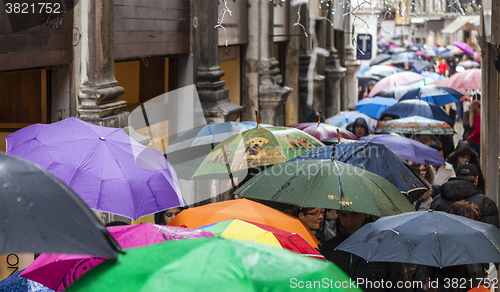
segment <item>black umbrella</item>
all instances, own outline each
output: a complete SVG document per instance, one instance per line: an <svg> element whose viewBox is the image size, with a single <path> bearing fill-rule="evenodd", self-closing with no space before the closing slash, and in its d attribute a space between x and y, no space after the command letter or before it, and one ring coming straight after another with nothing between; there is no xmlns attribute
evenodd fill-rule
<svg viewBox="0 0 500 292"><path fill-rule="evenodd" d="M391 55L387 54L379 54L370 62L370 66L377 65L382 63L391 59Z"/></svg>
<svg viewBox="0 0 500 292"><path fill-rule="evenodd" d="M419 73L423 71L432 68L430 67L434 67L432 66L434 65L427 61L415 61L413 64L413 66L418 73Z"/></svg>
<svg viewBox="0 0 500 292"><path fill-rule="evenodd" d="M394 98L398 100L405 94L409 91L413 90L416 88L409 86L392 86L394 87L387 88L380 91L376 94L376 96L383 97Z"/></svg>
<svg viewBox="0 0 500 292"><path fill-rule="evenodd" d="M367 224L362 227L336 248L357 255L368 261L383 262L397 262L410 263L429 266L440 267L480 263L500 262L500 230L493 225L472 220L461 216L431 210L426 212L412 212L380 218L376 222Z"/></svg>
<svg viewBox="0 0 500 292"><path fill-rule="evenodd" d="M81 199L72 190L42 167L22 159L0 152L0 253L24 252L45 253L64 253L94 255L110 258L116 258L116 254L121 250L119 246L99 220Z"/></svg>
<svg viewBox="0 0 500 292"><path fill-rule="evenodd" d="M415 173L402 156L392 151L382 144L370 142L359 142L355 142L336 144L317 148L292 159L289 161L298 161L318 159L330 159L332 156L332 152L335 146L334 159L363 169L374 173L384 178L390 182L407 197L410 202L413 202L428 189L419 176Z"/></svg>
<svg viewBox="0 0 500 292"><path fill-rule="evenodd" d="M386 114L389 115L397 115L401 117L418 116L429 118L446 122L449 124L453 124L452 120L445 111L438 106L420 99L410 99L406 100L400 101L399 102L383 111L382 115Z"/></svg>

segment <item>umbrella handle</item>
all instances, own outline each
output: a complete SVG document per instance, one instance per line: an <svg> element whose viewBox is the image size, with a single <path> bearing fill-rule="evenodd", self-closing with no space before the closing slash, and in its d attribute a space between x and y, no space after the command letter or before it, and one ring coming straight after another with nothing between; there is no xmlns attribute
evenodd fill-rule
<svg viewBox="0 0 500 292"><path fill-rule="evenodd" d="M341 144L340 133L339 129L338 128L336 129L337 133L338 143Z"/></svg>

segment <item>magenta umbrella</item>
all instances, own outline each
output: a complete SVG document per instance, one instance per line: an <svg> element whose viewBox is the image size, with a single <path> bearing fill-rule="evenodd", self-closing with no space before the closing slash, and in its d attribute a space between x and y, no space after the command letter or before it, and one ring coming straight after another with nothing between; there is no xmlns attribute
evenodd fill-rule
<svg viewBox="0 0 500 292"><path fill-rule="evenodd" d="M296 124L288 126L294 128L301 130L313 136L319 140L323 140L324 139L337 137L337 130L339 130L340 137L346 139L355 140L359 140L357 136L352 133L348 131L335 126L323 123L299 123L301 124Z"/></svg>
<svg viewBox="0 0 500 292"><path fill-rule="evenodd" d="M43 253L21 273L22 277L32 280L57 291L63 291L77 279L94 267L108 258L101 257L67 254L53 254ZM199 230L170 226L164 226L145 223L138 225L116 226L107 228L112 235L123 249L144 246L173 240L214 237L212 233L206 230Z"/></svg>
<svg viewBox="0 0 500 292"><path fill-rule="evenodd" d="M420 81L426 78L414 72L407 71L393 74L386 77L377 82L370 92L368 96L371 97L376 96L376 94L384 89L396 86L400 86L409 85Z"/></svg>
<svg viewBox="0 0 500 292"><path fill-rule="evenodd" d="M474 53L472 49L467 43L459 41L456 41L451 44L461 49L464 53L465 53L473 57L474 57Z"/></svg>
<svg viewBox="0 0 500 292"><path fill-rule="evenodd" d="M8 153L25 159L38 164L53 174L66 184L92 209L120 215L134 219L171 208L185 205L181 195L175 171L169 163L160 152L146 147L135 141L120 128L110 128L93 125L72 117L53 124L37 124L21 129L6 137Z"/></svg>

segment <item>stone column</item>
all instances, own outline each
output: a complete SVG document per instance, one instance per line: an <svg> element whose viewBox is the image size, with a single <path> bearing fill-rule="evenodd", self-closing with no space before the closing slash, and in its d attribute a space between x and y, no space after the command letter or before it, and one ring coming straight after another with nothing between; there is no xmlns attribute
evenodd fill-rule
<svg viewBox="0 0 500 292"><path fill-rule="evenodd" d="M304 122L305 116L310 108L307 104L308 86L308 82L307 75L311 58L311 43L310 36L301 38L299 49L299 122ZM317 111L323 110L325 102L324 97L325 97L324 92L325 83L324 82L325 76L318 74L316 68L313 73L314 91L314 99L312 107ZM309 14L308 7L302 4L300 14L303 25L308 29L309 25ZM309 36L309 31L307 33Z"/></svg>
<svg viewBox="0 0 500 292"><path fill-rule="evenodd" d="M299 123L299 82L298 84L299 76L299 56L300 38L304 37L299 35L303 33L303 32L301 27L292 25L295 23L295 17L298 11L298 6L294 6L290 5L290 26L290 33L291 31L290 41L288 42L286 58L286 74L287 78L286 83L290 88L294 89L291 93L289 98L286 103L286 120L285 125L290 125Z"/></svg>
<svg viewBox="0 0 500 292"><path fill-rule="evenodd" d="M244 119L253 120L254 111L259 108L260 114L260 122L279 126L284 124L284 119L283 104L288 98L292 90L288 87L279 85L282 81L278 66L278 62L274 57L273 26L274 7L272 1L264 0L257 0L253 1L249 1L249 14L248 18L249 26L249 42L247 47L245 61L244 102L245 106Z"/></svg>
<svg viewBox="0 0 500 292"><path fill-rule="evenodd" d="M191 0L192 8L193 22L197 24L193 27L192 38L191 37L194 62L194 70L196 70L195 82L200 100L205 116L207 123L219 123L227 121L233 121L239 118L242 107L234 104L229 100L228 89L224 89L225 81L220 79L224 74L218 64L218 29L216 28L218 17L218 9L217 0Z"/></svg>
<svg viewBox="0 0 500 292"><path fill-rule="evenodd" d="M326 58L325 67L325 117L331 117L341 111L341 81L344 77L346 72L346 68L340 66L340 62L337 49L335 48L334 31L334 27L328 24L326 28L326 48L330 55ZM330 3L330 8L327 16L333 23L333 16L332 12L333 4L333 0ZM336 17L341 17L341 15L337 15Z"/></svg>
<svg viewBox="0 0 500 292"><path fill-rule="evenodd" d="M79 29L81 36L79 44L74 47L73 72L74 91L77 97L76 106L76 115L83 120L95 124L111 127L124 127L127 123L127 114L121 112L126 105L126 101L118 101L117 98L124 93L124 88L119 87L114 75L114 2L110 0L95 1L87 0L80 0L75 7L74 26Z"/></svg>
<svg viewBox="0 0 500 292"><path fill-rule="evenodd" d="M350 107L354 107L358 100L358 80L356 74L360 67L361 63L356 57L356 53L355 48L352 42L354 33L353 28L353 18L350 13L346 15L344 23L345 41L345 64L346 72L344 85L345 87L344 92L345 94L343 99L342 110L348 111Z"/></svg>

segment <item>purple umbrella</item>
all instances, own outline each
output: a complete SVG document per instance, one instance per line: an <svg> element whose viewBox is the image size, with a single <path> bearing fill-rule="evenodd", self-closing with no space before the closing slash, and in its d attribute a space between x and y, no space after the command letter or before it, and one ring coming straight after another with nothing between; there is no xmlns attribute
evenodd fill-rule
<svg viewBox="0 0 500 292"><path fill-rule="evenodd" d="M474 53L472 49L469 45L464 42L458 41L454 42L452 44L460 49L465 53L471 56L474 56Z"/></svg>
<svg viewBox="0 0 500 292"><path fill-rule="evenodd" d="M383 144L392 151L401 155L407 160L426 165L444 165L445 163L438 151L417 141L400 136L385 134L380 135L373 135L362 137L359 140L373 142Z"/></svg>
<svg viewBox="0 0 500 292"><path fill-rule="evenodd" d="M23 158L40 165L52 173L75 191L91 209L117 214L134 219L171 208L185 205L181 195L175 171L169 163L160 152L143 146L131 138L120 128L110 128L93 125L72 117L65 120L51 124L37 124L21 129L7 137L7 153Z"/></svg>

